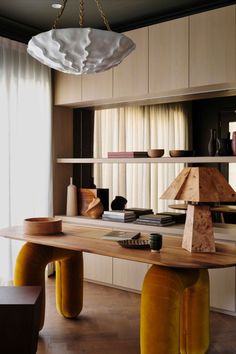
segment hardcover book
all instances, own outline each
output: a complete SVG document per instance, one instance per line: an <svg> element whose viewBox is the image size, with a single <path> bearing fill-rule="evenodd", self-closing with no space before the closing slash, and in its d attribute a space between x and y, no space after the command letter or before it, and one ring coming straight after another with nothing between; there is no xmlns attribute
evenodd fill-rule
<svg viewBox="0 0 236 354"><path fill-rule="evenodd" d="M148 157L147 152L148 151L128 151L126 152L108 152L108 158L135 158Z"/></svg>
<svg viewBox="0 0 236 354"><path fill-rule="evenodd" d="M103 217L107 217L124 219L128 217L135 217L135 213L132 211L122 211L116 210L118 211L104 211L103 213Z"/></svg>
<svg viewBox="0 0 236 354"><path fill-rule="evenodd" d="M145 215L141 215L139 218L139 220L143 220L152 222L161 223L169 222L173 221L173 220L172 216L161 214L149 214Z"/></svg>
<svg viewBox="0 0 236 354"><path fill-rule="evenodd" d="M140 232L135 232L117 231L112 231L110 232L109 232L102 237L102 239L107 240L119 241L120 240L127 240L136 239L140 237Z"/></svg>

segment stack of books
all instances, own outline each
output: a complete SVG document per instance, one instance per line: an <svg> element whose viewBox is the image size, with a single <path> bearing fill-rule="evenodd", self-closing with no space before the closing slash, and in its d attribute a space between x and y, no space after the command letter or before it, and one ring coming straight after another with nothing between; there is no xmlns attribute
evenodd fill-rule
<svg viewBox="0 0 236 354"><path fill-rule="evenodd" d="M151 214L153 214L153 210L152 209L144 208L126 208L125 211L133 211L135 214L137 218L142 215Z"/></svg>
<svg viewBox="0 0 236 354"><path fill-rule="evenodd" d="M122 152L108 152L108 158L135 158L148 157L147 152L148 151L124 151Z"/></svg>
<svg viewBox="0 0 236 354"><path fill-rule="evenodd" d="M177 223L180 224L184 224L186 219L186 215L185 213L169 212L162 212L164 213L160 213L162 214L170 216L172 216L173 220Z"/></svg>
<svg viewBox="0 0 236 354"><path fill-rule="evenodd" d="M135 222L135 223L140 224L155 226L164 226L173 225L175 222L172 217L173 216L161 214L148 214L146 215L141 215Z"/></svg>
<svg viewBox="0 0 236 354"><path fill-rule="evenodd" d="M136 221L136 216L134 212L132 211L118 210L114 210L112 211L104 211L102 217L102 219L108 221L125 222L133 222L135 219Z"/></svg>

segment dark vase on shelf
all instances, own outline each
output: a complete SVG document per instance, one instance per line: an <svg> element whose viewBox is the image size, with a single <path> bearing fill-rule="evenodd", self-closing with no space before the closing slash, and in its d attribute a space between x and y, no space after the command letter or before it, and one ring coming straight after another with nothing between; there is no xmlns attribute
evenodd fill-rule
<svg viewBox="0 0 236 354"><path fill-rule="evenodd" d="M216 129L210 129L210 139L208 143L208 152L209 156L215 156L216 152Z"/></svg>
<svg viewBox="0 0 236 354"><path fill-rule="evenodd" d="M226 156L230 155L229 146L229 142L228 138L217 138L217 148L216 155L219 156Z"/></svg>
<svg viewBox="0 0 236 354"><path fill-rule="evenodd" d="M232 152L233 156L236 156L236 132L234 131L232 135Z"/></svg>

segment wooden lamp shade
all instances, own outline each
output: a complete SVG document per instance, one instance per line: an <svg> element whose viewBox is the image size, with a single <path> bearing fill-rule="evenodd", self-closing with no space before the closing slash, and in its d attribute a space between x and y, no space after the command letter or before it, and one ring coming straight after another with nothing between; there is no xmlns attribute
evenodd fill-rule
<svg viewBox="0 0 236 354"><path fill-rule="evenodd" d="M181 172L160 198L167 199L182 200L195 203L201 203L197 205L188 204L186 220L184 231L182 246L184 248L191 252L215 252L215 246L212 221L210 209L206 203L219 202L225 202L236 201L236 194L235 192L221 173L215 168L194 167L183 169Z"/></svg>

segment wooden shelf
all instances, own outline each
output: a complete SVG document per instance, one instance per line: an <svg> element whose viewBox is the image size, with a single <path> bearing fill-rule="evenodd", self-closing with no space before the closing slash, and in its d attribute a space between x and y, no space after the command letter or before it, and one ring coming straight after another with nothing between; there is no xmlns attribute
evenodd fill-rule
<svg viewBox="0 0 236 354"><path fill-rule="evenodd" d="M158 226L145 225L130 223L126 223L109 221L105 221L101 219L93 219L88 217L80 216L71 217L62 215L56 217L60 218L63 222L79 224L80 226L87 227L92 227L105 229L105 228L117 230L135 231L139 231L143 233L157 232L165 235L178 237L182 237L184 228L184 224L174 224L176 225L162 227ZM232 224L225 224L215 223L214 226L214 235L216 240L220 241L231 242L236 243L236 225Z"/></svg>
<svg viewBox="0 0 236 354"><path fill-rule="evenodd" d="M81 164L106 163L136 163L134 164L141 163L236 163L236 156L201 156L199 157L172 157L150 158L57 158L57 163L71 164L75 164L77 163Z"/></svg>

